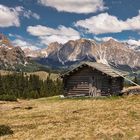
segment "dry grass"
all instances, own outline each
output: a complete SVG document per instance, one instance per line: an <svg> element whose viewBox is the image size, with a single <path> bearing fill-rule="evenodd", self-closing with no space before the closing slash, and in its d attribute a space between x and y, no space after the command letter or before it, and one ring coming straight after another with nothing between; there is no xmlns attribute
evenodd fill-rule
<svg viewBox="0 0 140 140"><path fill-rule="evenodd" d="M49 75L49 73L44 71L36 71L38 72L33 72L27 73L27 75L31 75L32 74L36 75L40 77L40 79L45 80L46 80ZM58 74L52 73L51 72L50 77L51 79L56 80L58 78Z"/></svg>
<svg viewBox="0 0 140 140"><path fill-rule="evenodd" d="M36 75L40 77L40 79L45 80L46 80L49 74L48 72L42 71L37 71L35 72L27 72L25 73L29 76L30 75ZM0 70L0 74L4 76L4 75L13 74L13 72L12 71ZM52 73L51 72L50 77L51 79L56 80L58 78L58 74Z"/></svg>
<svg viewBox="0 0 140 140"><path fill-rule="evenodd" d="M14 134L2 136L0 139L3 140L27 140L25 139L32 140L65 140L63 139L72 140L132 140L140 140L140 95L134 96L129 96L122 98L98 99L66 99L61 100L57 97L51 98L45 98L34 100L20 100L17 102L0 102L0 125L5 125L10 127Z"/></svg>
<svg viewBox="0 0 140 140"><path fill-rule="evenodd" d="M0 75L4 75L2 76L12 74L14 73L12 71L0 70Z"/></svg>

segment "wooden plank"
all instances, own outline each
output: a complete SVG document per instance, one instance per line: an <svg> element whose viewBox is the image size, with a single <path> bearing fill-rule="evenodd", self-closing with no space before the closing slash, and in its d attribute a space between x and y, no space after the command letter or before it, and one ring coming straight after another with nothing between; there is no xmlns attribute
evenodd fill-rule
<svg viewBox="0 0 140 140"><path fill-rule="evenodd" d="M113 78L105 74L103 76L102 72L99 71L94 69L93 71L92 68L84 67L82 68L81 68L76 71L75 71L69 76L65 79L65 88L69 91L67 92L71 92L71 94L75 94L84 93L88 94L89 90L89 77L90 77L94 76L96 80L95 81L95 86L103 92L102 95L110 95L110 92L115 90L118 91L122 88L122 84L121 80L117 79L118 78ZM115 74L111 71L107 69L104 69L104 72L112 74L114 76ZM101 93L97 91L97 94ZM111 79L113 80L110 80Z"/></svg>
<svg viewBox="0 0 140 140"><path fill-rule="evenodd" d="M81 95L79 94L89 95L89 93L72 93L68 92L67 95Z"/></svg>

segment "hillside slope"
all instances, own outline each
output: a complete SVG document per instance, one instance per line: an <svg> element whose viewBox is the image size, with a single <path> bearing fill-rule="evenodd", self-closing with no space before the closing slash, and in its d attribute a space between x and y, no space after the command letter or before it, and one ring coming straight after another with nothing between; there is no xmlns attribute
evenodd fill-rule
<svg viewBox="0 0 140 140"><path fill-rule="evenodd" d="M18 139L22 140L29 139L39 140L44 139L52 139L56 140L60 139L93 140L91 139L99 140L103 139L104 140L139 140L140 138L140 96L128 96L123 98L115 98L97 99L99 100L91 99L77 100L71 99L59 99L56 97L52 98L45 98L33 100L20 100L17 102L0 102L0 123L1 121L0 128L2 124L3 125L10 127L14 134L5 135L1 136L1 140L9 140Z"/></svg>
<svg viewBox="0 0 140 140"><path fill-rule="evenodd" d="M40 79L45 80L46 80L49 75L49 73L45 71L38 71L34 72L29 72L23 73L28 76L32 75L36 75L40 77ZM0 70L0 75L5 75L12 74L15 72L10 71ZM50 77L51 79L56 80L58 78L58 74L52 73L51 72Z"/></svg>

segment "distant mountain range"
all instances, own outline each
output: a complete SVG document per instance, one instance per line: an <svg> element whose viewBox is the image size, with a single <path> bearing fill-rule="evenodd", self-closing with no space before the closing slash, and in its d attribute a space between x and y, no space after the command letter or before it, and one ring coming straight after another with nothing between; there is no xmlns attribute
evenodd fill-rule
<svg viewBox="0 0 140 140"><path fill-rule="evenodd" d="M130 68L140 69L140 47L138 46L133 46L127 43L124 43L116 41L112 39L102 43L98 43L94 40L86 39L71 40L64 44L60 44L56 42L50 44L47 48L36 50L32 50L29 48L27 48L23 50L19 47L16 47L12 46L12 44L5 36L1 34L0 37L0 68L7 67L13 67L18 64L22 65L26 67L26 65L28 62L27 56L28 58L29 56L31 60L45 66L48 66L54 68L65 68L70 66L73 64L77 64L81 62L82 61L94 61L105 64L114 66L122 69L126 69Z"/></svg>
<svg viewBox="0 0 140 140"><path fill-rule="evenodd" d="M124 68L128 67L133 68L140 68L140 51L136 49L136 51L134 47L131 48L127 43L124 43L118 42L112 39L109 40L100 44L93 40L84 39L80 39L78 40L74 40L76 41L71 40L64 44L60 44L56 42L50 44L47 48L35 51L27 52L29 53L25 55L32 56L33 53L35 57L34 60L41 64L45 65L56 66L63 67L67 66L84 61L95 61L100 63L109 64L117 67Z"/></svg>
<svg viewBox="0 0 140 140"><path fill-rule="evenodd" d="M13 70L19 67L20 65L25 66L26 66L27 62L27 59L24 52L20 47L16 47L12 45L12 44L8 38L2 34L0 34L0 69L13 69Z"/></svg>

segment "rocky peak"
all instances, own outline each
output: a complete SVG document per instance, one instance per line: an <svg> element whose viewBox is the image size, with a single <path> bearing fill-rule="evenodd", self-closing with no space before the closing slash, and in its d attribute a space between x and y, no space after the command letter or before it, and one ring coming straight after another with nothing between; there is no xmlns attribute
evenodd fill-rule
<svg viewBox="0 0 140 140"><path fill-rule="evenodd" d="M50 44L49 44L47 48L46 47L46 50L50 52L58 50L61 48L62 44L57 43L59 42L54 42ZM45 50L45 49L44 49L44 50Z"/></svg>
<svg viewBox="0 0 140 140"><path fill-rule="evenodd" d="M57 42L53 42L49 44L48 47L50 46L55 47L61 45Z"/></svg>
<svg viewBox="0 0 140 140"><path fill-rule="evenodd" d="M25 65L27 62L27 58L26 60L25 54L21 48L19 47L14 47L8 38L2 34L0 34L0 47L1 45L0 50L0 69L15 69L15 67L17 67L19 65Z"/></svg>
<svg viewBox="0 0 140 140"><path fill-rule="evenodd" d="M112 39L110 39L107 41L106 42L112 43L116 43L117 42L118 44L118 41L115 40L111 38Z"/></svg>
<svg viewBox="0 0 140 140"><path fill-rule="evenodd" d="M88 40L84 38L80 38L82 39L75 40L79 43L84 43L88 42Z"/></svg>
<svg viewBox="0 0 140 140"><path fill-rule="evenodd" d="M102 47L107 49L110 50L115 50L113 51L117 50L116 51L121 51L130 52L130 49L125 46L127 45L121 42L116 41L116 40L111 39L107 41L102 43L101 45ZM117 53L118 52L116 52L116 53Z"/></svg>
<svg viewBox="0 0 140 140"><path fill-rule="evenodd" d="M75 41L73 40L69 40L68 42L63 45L66 46L74 46L75 45Z"/></svg>
<svg viewBox="0 0 140 140"><path fill-rule="evenodd" d="M114 46L121 46L122 44L122 43L117 41L113 39L111 39L107 41L102 43L104 45L109 47Z"/></svg>
<svg viewBox="0 0 140 140"><path fill-rule="evenodd" d="M140 55L134 51L126 47L126 44L119 42L115 40L111 39L103 43L99 44L97 43L93 40L83 39L84 38L76 40L71 40L64 44L55 43L51 43L46 50L47 56L46 54L46 59L52 60L56 62L62 63L64 65L72 62L73 63L78 61L79 62L84 60L95 61L106 64L125 65L132 67L140 67L140 62L139 64L140 59Z"/></svg>
<svg viewBox="0 0 140 140"><path fill-rule="evenodd" d="M4 35L2 34L0 34L0 47L6 47L10 49L14 47L13 46L9 39Z"/></svg>

